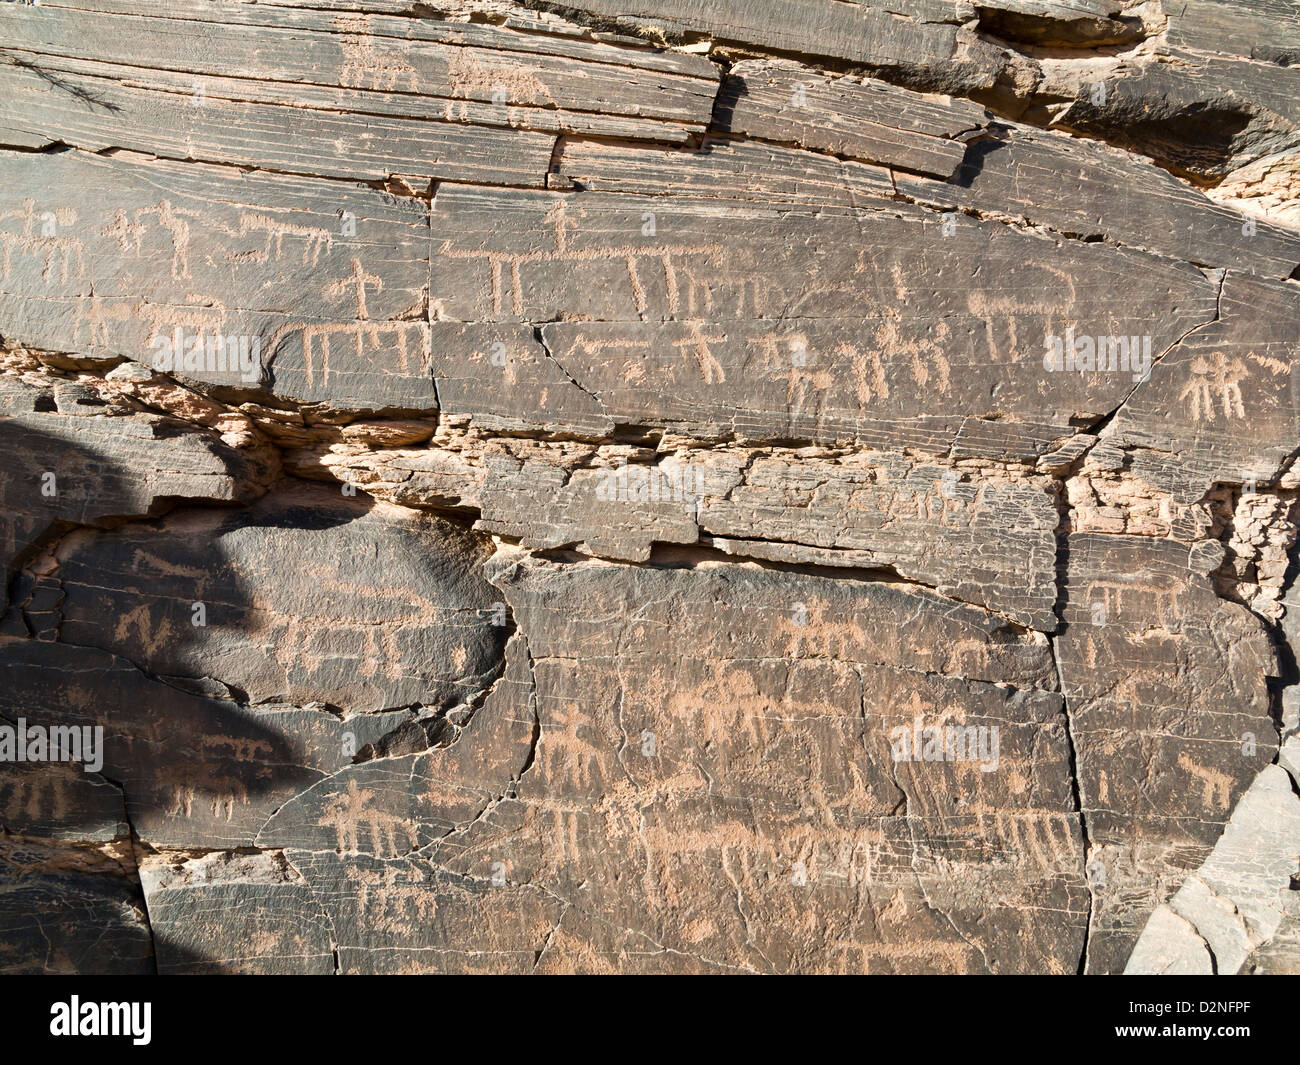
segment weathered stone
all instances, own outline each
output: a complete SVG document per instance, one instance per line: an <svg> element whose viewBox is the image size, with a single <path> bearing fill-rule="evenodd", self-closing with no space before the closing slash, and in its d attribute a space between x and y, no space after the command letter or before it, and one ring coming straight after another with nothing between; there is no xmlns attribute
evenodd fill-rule
<svg viewBox="0 0 1300 1065"><path fill-rule="evenodd" d="M528 640L539 729L535 758L517 792L473 825L428 849L432 862L487 880L498 861L510 885L540 884L570 905L569 938L584 943L584 929L596 919L727 970L985 971L1006 969L985 937L1017 929L1035 943L1033 968L1072 969L1086 918L1086 891L1077 875L1081 841L1069 793L1068 755L1059 695L1043 689L994 686L966 675L1033 683L1005 652L1047 665L1042 645L988 642L973 630L930 675L906 668L928 627L958 618L930 594L792 575L721 569L623 571L616 567L512 564L497 577ZM911 729L916 717L1001 729L999 766L924 761L892 763L891 732ZM938 871L956 862L994 894L959 892ZM1010 900L1016 877L1052 912L1034 917ZM926 898L943 916L937 923L907 901ZM777 748L800 752L786 768L770 756ZM794 930L793 913L811 913L807 933ZM643 872L631 885L620 874L630 861ZM722 893L736 901L721 910L710 900ZM585 617L569 610L580 599Z"/></svg>
<svg viewBox="0 0 1300 1065"><path fill-rule="evenodd" d="M71 414L57 413L58 395L10 377L0 378L0 433L9 472L0 482L0 549L8 578L39 544L75 525L104 523L106 519L156 514L181 501L248 502L263 491L274 470L274 457L258 450L237 450L223 445L217 434L147 414L107 409L99 400ZM5 602L11 588L6 579Z"/></svg>
<svg viewBox="0 0 1300 1065"><path fill-rule="evenodd" d="M1079 792L1089 844L1089 868L1095 903L1088 961L1090 971L1120 971L1153 906L1209 853L1245 789L1276 752L1276 730L1270 717L1266 678L1278 669L1261 623L1242 606L1218 599L1208 580L1186 568L1187 548L1177 542L1125 536L1079 535L1069 537L1063 632L1056 642L1077 762ZM1151 901L1148 906L1132 906L1136 897Z"/></svg>
<svg viewBox="0 0 1300 1065"><path fill-rule="evenodd" d="M836 441L1003 458L1036 456L1081 418L1099 418L1124 401L1141 372L1044 372L1047 338L1072 331L1141 337L1153 358L1214 317L1215 289L1192 268L1100 246L1050 244L994 224L966 221L946 236L936 216L900 205L889 210L800 212L707 203L661 203L634 196L519 192L495 194L443 187L433 207L435 251L431 294L442 316L459 320L542 321L541 337L554 361L617 423L656 427L707 438ZM923 289L934 316L913 319L906 309ZM1031 246L1044 257L1025 263Z"/></svg>
<svg viewBox="0 0 1300 1065"><path fill-rule="evenodd" d="M563 6L645 30L647 36L708 37L724 44L753 45L776 53L800 53L854 62L882 73L900 74L937 91L964 93L992 86L998 70L992 50L966 49L967 40L959 33L956 6L946 0L914 0L907 18L899 18L885 3L830 0L785 0L779 8L742 0L579 0Z"/></svg>
<svg viewBox="0 0 1300 1065"><path fill-rule="evenodd" d="M437 409L428 372L428 325L407 318L424 304L427 279L427 216L424 204L359 186L164 162L65 153L57 156L7 156L3 193L4 288L0 300L8 337L37 348L125 357L177 375L248 392L269 383L280 395L346 407ZM110 201L101 194L106 184L115 191Z"/></svg>
<svg viewBox="0 0 1300 1065"><path fill-rule="evenodd" d="M211 100L264 101L316 110L388 115L518 129L555 130L664 139L669 121L683 126L681 136L707 126L717 85L717 70L704 59L616 47L611 44L535 42L508 28L312 11L289 13L187 3L169 8L164 17L148 2L127 1L44 7L38 14L0 14L0 22L11 48L30 54L29 63L42 70L65 68L99 77L124 76L114 64L151 68L147 74L131 71L131 80L150 87L180 84L187 93L202 87L204 108ZM448 136L465 153L447 159L447 167L472 166L472 157L495 141L491 133L480 143L451 124L436 130L408 131L399 140L428 144L437 136ZM382 156L401 150L352 118L355 140ZM306 115L290 127L289 148L299 136L306 150L316 116ZM187 145L191 157L227 144L217 137L202 147ZM299 164L318 174L325 158L305 156ZM367 152L336 149L337 157L358 160ZM179 62L188 80L167 77ZM153 132L119 123L132 136ZM398 173L422 173L420 163ZM82 67L67 60L94 60ZM514 151L531 141L521 138Z"/></svg>
<svg viewBox="0 0 1300 1065"><path fill-rule="evenodd" d="M1210 975L1214 972L1213 959L1205 942L1197 934L1193 926L1163 903L1152 915L1147 926L1149 933L1145 933L1134 949L1125 972L1152 975Z"/></svg>
<svg viewBox="0 0 1300 1065"><path fill-rule="evenodd" d="M247 708L227 699L204 697L148 677L128 661L97 649L36 640L0 637L0 655L12 684L0 693L0 716L11 723L25 717L28 726L103 728L103 776L123 788L129 824L140 839L158 848L236 848L253 845L259 827L292 796L352 761L359 749L378 740L410 716L405 713L359 715L346 722L323 710ZM64 836L95 836L101 823L98 808L81 806L71 813L59 806L68 797L52 787L29 802L25 813L47 826L42 836L63 825Z"/></svg>
<svg viewBox="0 0 1300 1065"><path fill-rule="evenodd" d="M1203 865L1171 898L1167 908L1182 917L1208 947L1216 973L1230 976L1241 971L1251 954L1272 940L1291 913L1292 880L1300 868L1300 799L1295 795L1293 780L1279 765L1267 765L1239 802L1224 833ZM1149 958L1167 956L1171 947L1165 942L1172 922L1152 918L1139 941L1125 972L1146 972L1153 963Z"/></svg>
<svg viewBox="0 0 1300 1065"><path fill-rule="evenodd" d="M286 804L265 824L258 837L259 846L373 855L378 858L401 858L457 829L462 829L510 791L529 764L536 722L523 701L508 699L506 695L526 685L524 650L512 644L509 663L502 679L502 695L495 690L450 746L421 754L371 760L343 769Z"/></svg>
<svg viewBox="0 0 1300 1065"><path fill-rule="evenodd" d="M94 852L71 850L5 837L0 844L0 974L141 975L154 973L153 946L138 885L111 859Z"/></svg>
<svg viewBox="0 0 1300 1065"><path fill-rule="evenodd" d="M505 635L504 616L494 623L495 592L482 578L483 547L455 526L318 487L282 490L242 512L185 511L156 526L128 525L105 533L67 538L54 553L61 592L59 636L70 643L112 650L154 675L215 679L253 703L324 703L351 714L413 706L447 707L474 698L498 672ZM287 560L297 559L303 579L282 580Z"/></svg>
<svg viewBox="0 0 1300 1065"><path fill-rule="evenodd" d="M0 971L90 973L1272 973L1300 968L1299 724L1300 414L1292 373L1300 343L1300 19L1280 0L653 0L173 0L45 0L0 11L0 423L11 463L0 493L7 586L0 618Z"/></svg>
<svg viewBox="0 0 1300 1065"><path fill-rule="evenodd" d="M719 124L729 133L781 142L793 141L802 147L946 179L952 176L966 155L965 137L983 128L989 116L983 108L948 98L932 99L876 81L812 76L804 67L750 61L733 66L719 99Z"/></svg>
<svg viewBox="0 0 1300 1065"><path fill-rule="evenodd" d="M1012 216L1083 238L1101 237L1118 245L1143 248L1190 263L1254 272L1268 277L1287 278L1300 266L1300 235L1208 201L1204 194L1125 151L1063 134L1015 126L998 129L968 145L963 162L953 178L943 185L904 174L896 175L897 189L907 197L942 208L964 208L1001 216Z"/></svg>
<svg viewBox="0 0 1300 1065"><path fill-rule="evenodd" d="M221 852L189 860L158 861L140 870L160 974L240 973L261 975L334 973L332 937L328 918L301 877L282 857L272 854L230 854ZM206 917L214 911L228 916L215 923Z"/></svg>
<svg viewBox="0 0 1300 1065"><path fill-rule="evenodd" d="M1153 369L1151 374L1119 412L1105 435L1119 445L1134 449L1132 469L1150 483L1168 489L1179 501L1198 501L1213 483L1262 484L1274 482L1295 450L1300 431L1300 401L1294 361L1300 346L1300 309L1294 282L1268 282L1229 271L1224 279L1216 320L1191 333Z"/></svg>

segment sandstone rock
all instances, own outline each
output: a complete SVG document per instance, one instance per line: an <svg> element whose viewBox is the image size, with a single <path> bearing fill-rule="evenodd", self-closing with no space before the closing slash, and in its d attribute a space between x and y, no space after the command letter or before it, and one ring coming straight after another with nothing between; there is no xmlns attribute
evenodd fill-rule
<svg viewBox="0 0 1300 1065"><path fill-rule="evenodd" d="M0 848L0 930L0 972L7 974L75 974L89 971L111 975L139 975L153 972L153 944L137 884L95 854L62 854L59 848L6 838Z"/></svg>
<svg viewBox="0 0 1300 1065"><path fill-rule="evenodd" d="M1094 925L1089 942L1089 965L1097 971L1119 971L1151 909L1132 905L1136 896L1156 902L1207 856L1240 798L1277 751L1265 677L1278 670L1262 624L1242 606L1217 599L1207 580L1186 570L1186 548L1174 542L1122 536L1084 535L1069 537L1063 632L1056 643L1070 716L1080 799L1090 844L1089 867L1094 888Z"/></svg>
<svg viewBox="0 0 1300 1065"><path fill-rule="evenodd" d="M491 682L500 665L505 619L494 625L493 604L500 598L479 575L484 549L457 527L315 487L280 491L248 509L232 513L212 510L177 513L155 527L130 525L90 537L70 537L55 552L56 568L42 579L57 582L62 595L58 623L60 638L81 646L99 646L124 656L151 674L214 679L253 703L322 703L352 714L412 706L447 707L472 699ZM285 565L299 559L309 580L284 580ZM119 619L109 631L101 625L104 617ZM168 594L159 595L158 581L167 580Z"/></svg>
<svg viewBox="0 0 1300 1065"><path fill-rule="evenodd" d="M0 9L0 428L10 461L0 491L5 606L0 613L0 971L20 973L1275 973L1299 969L1300 411L1292 370L1300 347L1300 20L1281 0L564 0L173 0L45 0Z"/></svg>
<svg viewBox="0 0 1300 1065"><path fill-rule="evenodd" d="M98 399L78 409L72 416L58 412L58 397L50 391L7 377L0 381L0 432L8 462L8 474L0 484L0 550L5 560L7 576L43 542L77 525L100 524L107 519L156 514L181 501L248 502L262 492L274 469L274 458L263 452L225 447L215 433L191 428L153 415L110 410Z"/></svg>

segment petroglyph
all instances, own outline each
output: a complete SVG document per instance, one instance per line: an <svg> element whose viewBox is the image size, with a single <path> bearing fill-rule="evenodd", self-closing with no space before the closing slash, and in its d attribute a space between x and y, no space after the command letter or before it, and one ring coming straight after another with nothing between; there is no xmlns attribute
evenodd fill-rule
<svg viewBox="0 0 1300 1065"><path fill-rule="evenodd" d="M1207 808L1224 810L1228 806L1235 782L1234 778L1213 769L1200 765L1185 753L1180 753L1178 757L1178 765L1199 782L1203 788L1202 801Z"/></svg>
<svg viewBox="0 0 1300 1065"><path fill-rule="evenodd" d="M142 0L1 5L0 181L0 531L6 544L0 721L105 731L99 767L0 758L0 971L123 973L1092 973L1300 969L1300 911L1285 888L1297 872L1295 611L1300 509L1295 363L1300 332L1295 22L1265 3L994 0L979 4L821 0L459 0L447 6L379 0L185 0L164 12Z"/></svg>
<svg viewBox="0 0 1300 1065"><path fill-rule="evenodd" d="M1224 419L1245 418L1245 413L1240 383L1248 378L1249 372L1241 359L1229 358L1220 351L1208 357L1199 357L1192 362L1191 369L1192 377L1178 397L1187 402L1187 411L1194 422L1213 421L1221 414Z"/></svg>
<svg viewBox="0 0 1300 1065"><path fill-rule="evenodd" d="M404 837L412 850L416 845L416 836L413 827L408 820L374 807L376 797L373 791L360 788L353 779L348 785L346 792L329 801L319 824L333 828L336 832L339 853L359 854L362 846L381 857L403 854L398 842ZM382 890L379 895L381 905L387 904Z"/></svg>
<svg viewBox="0 0 1300 1065"><path fill-rule="evenodd" d="M345 348L350 344L352 357L359 363L372 366L380 373L404 376L429 366L432 353L432 340L429 328L425 323L400 321L371 321L360 319L354 322L320 323L289 322L282 325L272 334L267 346L274 355L289 338L297 337L300 342L303 372L309 386L329 387L331 371L331 357L337 354L335 346L338 342ZM362 297L358 294L358 310L365 310ZM378 358L395 353L395 360Z"/></svg>
<svg viewBox="0 0 1300 1065"><path fill-rule="evenodd" d="M454 50L447 63L450 100L446 103L445 116L449 121L468 121L468 101L487 98L495 105L507 107L507 123L513 126L519 121L519 105L559 107L556 100L541 79L531 72L518 66L507 66L490 63L467 49Z"/></svg>
<svg viewBox="0 0 1300 1065"><path fill-rule="evenodd" d="M559 200L546 216L545 223L551 230L552 248L513 252L456 248L450 240L443 243L438 253L447 259L488 263L491 273L492 315L522 315L527 294L522 275L524 266L552 263L557 271L576 264L612 262L623 267L638 316L645 319L650 309L646 288L639 271L642 263L649 261L661 270L666 292L663 312L674 316L684 309L692 314L707 288L687 266L698 261L718 268L724 255L724 247L718 244L647 246L630 245L599 248L570 248L567 233L581 222L582 212L580 206L575 213L565 200Z"/></svg>
<svg viewBox="0 0 1300 1065"><path fill-rule="evenodd" d="M69 279L84 277L87 267L85 246L78 237L60 234L58 230L76 226L78 215L74 209L64 206L38 210L36 199L30 197L23 200L20 209L0 213L0 253L0 279L8 281L13 270L14 253L41 258L40 282L49 285L57 277L58 283L67 283ZM13 232L7 227L10 222L20 224L20 232Z"/></svg>
<svg viewBox="0 0 1300 1065"><path fill-rule="evenodd" d="M397 50L393 43L370 36L370 18L365 15L341 15L332 20L333 27L342 32L338 42L343 56L343 63L339 73L340 85L379 90L398 90L415 92L420 90L416 69Z"/></svg>

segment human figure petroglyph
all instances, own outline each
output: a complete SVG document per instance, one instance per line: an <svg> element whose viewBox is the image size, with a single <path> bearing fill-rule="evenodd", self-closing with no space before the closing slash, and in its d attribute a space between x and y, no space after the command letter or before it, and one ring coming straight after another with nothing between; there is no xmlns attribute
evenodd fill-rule
<svg viewBox="0 0 1300 1065"><path fill-rule="evenodd" d="M362 13L338 16L332 22L333 28L343 32L338 41L343 58L340 74L340 84L345 87L378 90L397 90L402 87L411 92L419 91L419 80L416 70L399 52L400 42L394 41L381 48L377 42L386 40L371 31L371 19Z"/></svg>
<svg viewBox="0 0 1300 1065"><path fill-rule="evenodd" d="M355 315L358 320L367 320L369 316L366 298L366 288L373 285L378 292L383 290L383 279L377 275L365 272L359 259L354 257L351 261L352 273L349 277L333 281L325 286L322 294L332 299L337 299L351 287L354 291L355 307Z"/></svg>
<svg viewBox="0 0 1300 1065"><path fill-rule="evenodd" d="M672 346L682 353L689 353L695 360L699 367L705 384L722 383L726 381L725 370L708 345L726 342L725 336L706 334L700 321L693 320L687 324L688 335L684 338L672 341Z"/></svg>
<svg viewBox="0 0 1300 1065"><path fill-rule="evenodd" d="M602 776L601 768L604 752L581 734L593 730L593 726L576 702L569 702L543 720L539 751L548 779L566 782L580 788L599 782Z"/></svg>
<svg viewBox="0 0 1300 1065"><path fill-rule="evenodd" d="M677 314L682 308L682 273L686 274L693 287L697 282L685 266L692 261L701 261L713 266L721 265L724 248L719 244L652 246L625 246L573 249L569 247L567 232L577 224L566 201L560 199L546 215L544 221L552 228L554 248L515 252L455 248L449 239L441 245L440 254L447 259L486 262L491 269L492 315L503 316L508 295L511 315L522 315L524 306L523 266L541 263L575 264L612 261L621 263L625 269L637 314L644 320L649 312L648 294L639 271L639 264L647 260L658 263L663 273L668 314Z"/></svg>
<svg viewBox="0 0 1300 1065"><path fill-rule="evenodd" d="M377 857L398 857L402 852L398 843L399 832L406 837L410 850L418 844L415 828L409 819L374 807L376 793L368 789L361 789L355 779L349 781L345 792L336 796L325 805L323 814L317 821L318 826L335 828L338 852L345 854L360 854L361 828L368 829L370 846Z"/></svg>
<svg viewBox="0 0 1300 1065"><path fill-rule="evenodd" d="M15 251L23 255L44 255L41 277L42 283L49 284L53 278L56 262L60 284L68 281L75 263L77 277L85 276L86 260L84 245L78 238L53 233L45 234L40 231L51 218L57 227L68 227L75 224L78 216L75 210L60 206L48 211L37 212L35 198L24 198L19 208L0 214L0 224L13 220L22 222L21 232L15 233L0 228L0 247L3 251L0 261L0 279L9 280L12 267L12 258Z"/></svg>
<svg viewBox="0 0 1300 1065"><path fill-rule="evenodd" d="M1225 420L1245 417L1243 399L1240 382L1249 379L1249 371L1240 358L1230 359L1220 351L1210 356L1198 356L1190 366L1192 376L1181 392L1179 398L1187 402L1190 417L1197 422L1217 420L1215 397L1220 401Z"/></svg>
<svg viewBox="0 0 1300 1065"><path fill-rule="evenodd" d="M917 718L925 719L934 712L934 707L932 703L924 699L919 691L912 689L906 702L892 708L890 712L903 718L906 722L910 723ZM940 723L947 719L946 715L938 719Z"/></svg>
<svg viewBox="0 0 1300 1065"><path fill-rule="evenodd" d="M1212 809L1225 810L1229 808L1232 789L1235 783L1234 778L1221 771L1200 765L1185 752L1178 754L1177 764L1202 784L1202 803Z"/></svg>

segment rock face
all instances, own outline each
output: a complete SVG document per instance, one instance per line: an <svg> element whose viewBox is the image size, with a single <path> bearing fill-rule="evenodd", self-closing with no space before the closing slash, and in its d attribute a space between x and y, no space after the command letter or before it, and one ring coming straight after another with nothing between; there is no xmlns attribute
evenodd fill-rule
<svg viewBox="0 0 1300 1065"><path fill-rule="evenodd" d="M1278 0L612 0L305 3L301 0L45 0L0 10L0 428L9 462L0 490L5 585L0 617L0 972L1272 973L1300 971L1300 621L1300 376L1300 19Z"/></svg>

